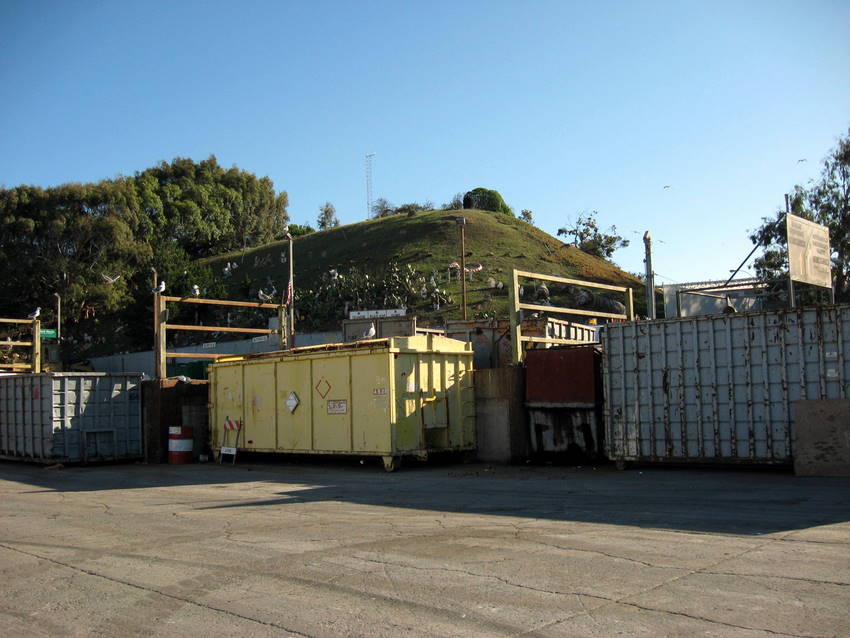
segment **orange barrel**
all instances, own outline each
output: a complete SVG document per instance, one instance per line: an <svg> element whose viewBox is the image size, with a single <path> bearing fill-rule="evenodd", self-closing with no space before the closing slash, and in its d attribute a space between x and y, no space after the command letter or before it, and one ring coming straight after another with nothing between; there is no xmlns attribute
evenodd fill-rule
<svg viewBox="0 0 850 638"><path fill-rule="evenodd" d="M193 437L193 428L189 426L178 426L174 427L169 427L168 454L168 464L184 464L192 462L194 438Z"/></svg>

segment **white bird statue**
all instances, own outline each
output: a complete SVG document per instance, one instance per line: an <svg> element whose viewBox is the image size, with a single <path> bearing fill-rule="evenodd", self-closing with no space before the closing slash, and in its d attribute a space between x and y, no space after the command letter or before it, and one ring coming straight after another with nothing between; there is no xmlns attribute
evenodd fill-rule
<svg viewBox="0 0 850 638"><path fill-rule="evenodd" d="M112 277L105 274L106 273L101 273L102 276L105 282L109 284L113 284L117 282L121 277L121 275L120 274L116 276Z"/></svg>
<svg viewBox="0 0 850 638"><path fill-rule="evenodd" d="M39 308L38 306L35 310L28 315L28 319L32 319L32 320L36 319L40 316L41 310L40 306Z"/></svg>
<svg viewBox="0 0 850 638"><path fill-rule="evenodd" d="M374 322L371 322L369 328L363 333L362 339L373 339L376 334L376 330Z"/></svg>
<svg viewBox="0 0 850 638"><path fill-rule="evenodd" d="M164 280L162 280L157 287L151 290L152 293L161 293L165 291L165 284Z"/></svg>
<svg viewBox="0 0 850 638"><path fill-rule="evenodd" d="M192 287L191 293L193 297L198 298L200 295L200 290L199 286L195 284Z"/></svg>

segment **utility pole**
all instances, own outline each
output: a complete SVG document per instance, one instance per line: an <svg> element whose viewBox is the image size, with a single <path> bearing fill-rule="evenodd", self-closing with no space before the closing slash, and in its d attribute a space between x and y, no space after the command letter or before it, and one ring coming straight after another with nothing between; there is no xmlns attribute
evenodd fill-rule
<svg viewBox="0 0 850 638"><path fill-rule="evenodd" d="M455 220L458 225L460 230L461 256L460 274L462 295L462 307L463 319L467 320L467 299L465 257L465 229L466 221L465 217L456 217Z"/></svg>
<svg viewBox="0 0 850 638"><path fill-rule="evenodd" d="M648 230L644 234L643 239L645 246L646 285L647 314L649 319L656 320L655 296L654 275L652 264L652 255L651 236Z"/></svg>

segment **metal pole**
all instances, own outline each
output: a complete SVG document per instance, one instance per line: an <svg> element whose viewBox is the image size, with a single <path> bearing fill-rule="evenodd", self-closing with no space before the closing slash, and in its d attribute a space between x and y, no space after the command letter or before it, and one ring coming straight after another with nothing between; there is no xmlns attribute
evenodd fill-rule
<svg viewBox="0 0 850 638"><path fill-rule="evenodd" d="M513 365L521 364L523 351L522 347L520 314L518 292L518 278L516 269L512 269L511 279L509 291L509 312L512 359Z"/></svg>
<svg viewBox="0 0 850 638"><path fill-rule="evenodd" d="M791 274L790 253L789 251L788 276L789 300L789 308L796 308L795 300L795 296L793 280ZM787 216L791 214L790 194L785 194L786 216L786 225L787 223Z"/></svg>
<svg viewBox="0 0 850 638"><path fill-rule="evenodd" d="M291 288L291 297L289 306L288 337L288 349L292 349L294 345L295 324L294 317L294 270L293 257L294 253L293 248L293 244L294 238L289 234L289 285Z"/></svg>
<svg viewBox="0 0 850 638"><path fill-rule="evenodd" d="M61 342L61 297L58 293L54 293L56 298L56 302L57 332L57 343Z"/></svg>
<svg viewBox="0 0 850 638"><path fill-rule="evenodd" d="M643 237L645 245L646 282L647 317L652 320L656 319L654 275L652 264L652 258L651 235L647 229Z"/></svg>
<svg viewBox="0 0 850 638"><path fill-rule="evenodd" d="M153 350L154 358L154 378L158 379L162 378L161 370L162 366L161 355L161 343L160 334L161 330L160 319L160 302L158 293L154 293L153 300L153 314L154 346ZM156 268L151 268L152 274L153 291L158 287L158 274Z"/></svg>
<svg viewBox="0 0 850 638"><path fill-rule="evenodd" d="M460 224L461 252L461 266L460 273L462 285L462 295L463 319L467 320L467 290L466 285L465 252L465 218L459 218L463 220Z"/></svg>

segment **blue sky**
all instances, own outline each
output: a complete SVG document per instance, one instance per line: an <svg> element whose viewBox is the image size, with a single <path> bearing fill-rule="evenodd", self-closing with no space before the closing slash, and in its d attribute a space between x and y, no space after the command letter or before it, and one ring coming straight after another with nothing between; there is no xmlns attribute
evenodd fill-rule
<svg viewBox="0 0 850 638"><path fill-rule="evenodd" d="M364 155L374 151L373 195L397 203L430 200L438 205L473 187L496 188L516 211L531 209L538 226L551 234L592 209L603 226L614 225L633 244L613 257L626 271L643 271L643 230L655 237L654 267L661 283L725 278L752 249L746 234L783 205L783 193L818 176L821 160L850 126L850 5L846 0L797 2L453 2L434 0L427 2L51 2L6 0L0 7L0 78L5 96L0 102L0 185L27 183L45 186L128 175L178 155L200 160L214 153L220 163L268 176L289 195L292 221L314 224L320 204L331 201L344 224L367 218Z"/></svg>

